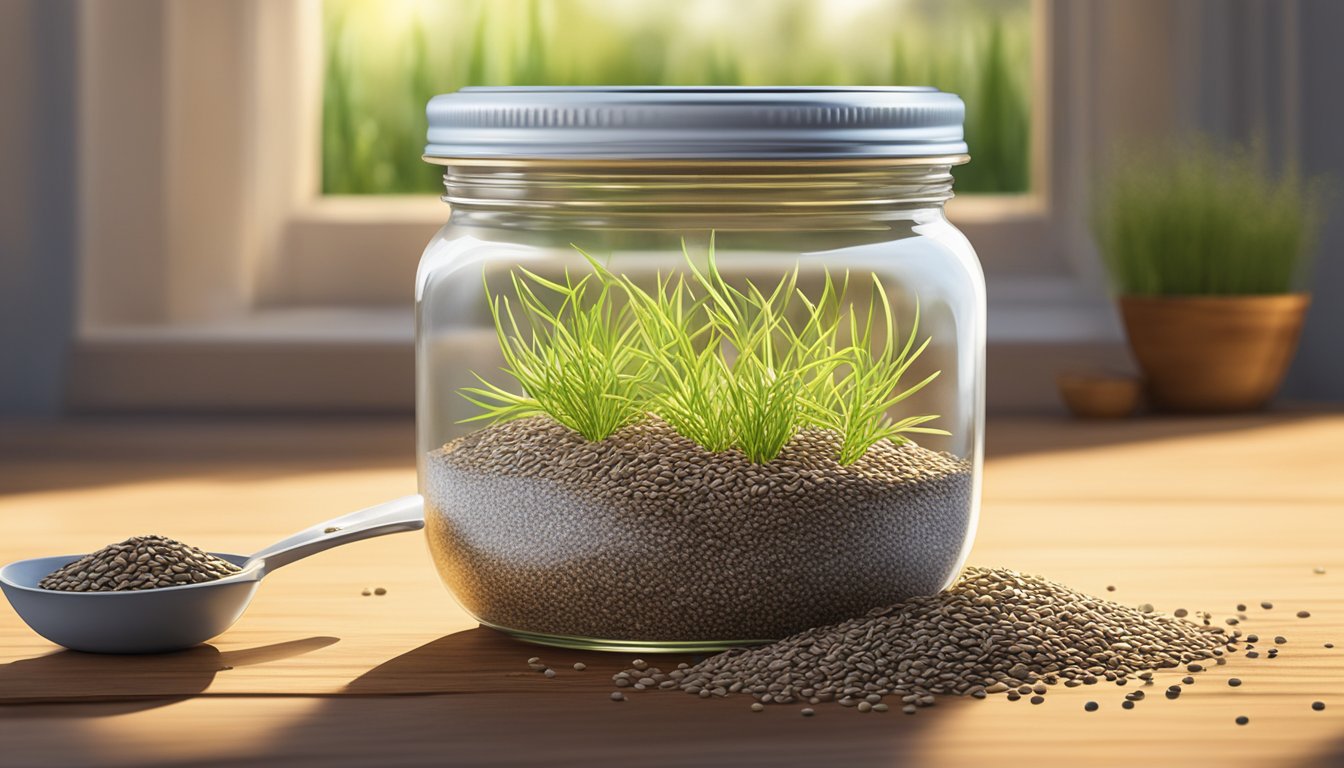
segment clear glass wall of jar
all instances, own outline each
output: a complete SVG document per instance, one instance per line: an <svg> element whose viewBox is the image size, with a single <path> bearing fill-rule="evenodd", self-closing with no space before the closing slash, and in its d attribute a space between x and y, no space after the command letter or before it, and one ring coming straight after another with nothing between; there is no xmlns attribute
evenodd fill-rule
<svg viewBox="0 0 1344 768"><path fill-rule="evenodd" d="M858 157L735 157L702 150L704 157L642 157L635 140L624 157L516 157L512 148L494 157L426 157L443 165L451 218L425 250L416 284L418 456L431 546L440 574L457 599L481 622L529 640L591 649L706 650L777 638L909 596L941 590L957 576L971 544L978 513L983 421L985 303L982 273L971 245L943 215L961 153ZM488 381L518 391L507 375L494 313L506 296L517 308L514 277L562 282L604 270L655 296L668 276L706 273L710 249L725 285L769 291L796 274L784 322L801 329L828 282L848 285L846 308L860 328L875 315L873 350L888 344L883 318L891 316L896 353L913 340L896 392L929 381L888 410L888 422L936 415L922 426L943 431L881 441L855 462L837 463L834 435L803 420L777 460L755 462L736 449L708 450L652 416L597 442L538 416L492 427L464 391Z"/></svg>

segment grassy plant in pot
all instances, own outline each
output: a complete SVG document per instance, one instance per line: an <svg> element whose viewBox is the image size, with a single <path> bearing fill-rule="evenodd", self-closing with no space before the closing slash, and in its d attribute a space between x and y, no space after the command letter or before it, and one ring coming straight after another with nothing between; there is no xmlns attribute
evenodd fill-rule
<svg viewBox="0 0 1344 768"><path fill-rule="evenodd" d="M728 282L718 270L711 248L708 260L644 286L589 259L590 274L555 281L515 268L509 290L491 305L510 383L487 382L463 392L489 424L430 453L426 468L427 523L439 573L469 610L484 623L527 640L596 649L706 650L774 639L946 586L961 568L975 517L973 463L919 446L909 436L940 433L933 414L892 414L940 374L908 375L932 340L920 331L918 305L905 307L911 320L904 329L880 281L825 277L813 294L801 290L796 267L772 286Z"/></svg>
<svg viewBox="0 0 1344 768"><path fill-rule="evenodd" d="M1235 412L1261 408L1272 399L1295 352L1309 296L1296 288L1319 227L1319 198L1315 184L1305 184L1293 173L1277 178L1265 172L1253 153L1240 148L1221 148L1205 141L1186 141L1152 151L1125 153L1104 182L1094 218L1094 230L1116 291L1130 346L1142 371L1151 405L1163 411L1202 413Z"/></svg>

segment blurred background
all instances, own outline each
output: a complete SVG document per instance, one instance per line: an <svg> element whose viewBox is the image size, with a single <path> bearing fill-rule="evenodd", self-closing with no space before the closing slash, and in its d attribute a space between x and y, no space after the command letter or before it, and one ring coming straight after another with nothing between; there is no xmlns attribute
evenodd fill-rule
<svg viewBox="0 0 1344 768"><path fill-rule="evenodd" d="M606 0L0 0L0 289L0 419L51 420L73 413L408 412L412 409L412 284L419 252L448 214L437 198L440 169L421 162L427 98L468 85L655 84L929 84L964 96L972 163L959 168L949 215L975 243L988 276L990 308L989 405L998 412L1063 412L1056 375L1074 370L1123 380L1137 371L1114 296L1130 291L1115 243L1099 235L1143 230L1150 256L1171 245L1157 221L1164 210L1209 223L1197 269L1224 274L1245 222L1276 206L1305 213L1278 217L1252 255L1273 262L1273 278L1244 292L1313 295L1281 402L1344 401L1344 258L1335 179L1344 178L1344 113L1333 77L1344 61L1335 33L1344 23L1344 4L1323 0L688 0L676 3ZM1252 181L1214 211L1200 190L1230 188L1216 173L1164 202L1163 163L1179 165L1192 136L1226 157L1253 156ZM1154 150L1147 207L1107 208L1137 150ZM1229 292L1206 280L1183 293Z"/></svg>

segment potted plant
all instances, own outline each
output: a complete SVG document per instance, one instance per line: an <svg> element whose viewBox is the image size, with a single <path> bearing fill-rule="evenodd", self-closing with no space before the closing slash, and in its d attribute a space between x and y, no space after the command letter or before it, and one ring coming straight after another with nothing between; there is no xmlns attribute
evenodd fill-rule
<svg viewBox="0 0 1344 768"><path fill-rule="evenodd" d="M1217 146L1206 140L1175 142L1150 151L1126 152L1105 178L1094 215L1094 230L1114 287L1132 351L1144 376L1149 403L1158 410L1207 413L1247 411L1263 407L1273 397L1294 354L1310 295L1297 287L1321 223L1319 184L1305 183L1294 173L1269 175L1255 153L1243 148Z"/></svg>

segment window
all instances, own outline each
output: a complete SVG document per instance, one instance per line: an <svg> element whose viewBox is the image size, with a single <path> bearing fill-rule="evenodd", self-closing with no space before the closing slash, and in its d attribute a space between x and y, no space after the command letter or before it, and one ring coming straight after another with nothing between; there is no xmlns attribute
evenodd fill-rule
<svg viewBox="0 0 1344 768"><path fill-rule="evenodd" d="M327 194L432 194L441 191L440 171L418 160L425 133L424 105L431 96L471 85L930 85L960 94L968 104L966 134L974 153L972 162L955 170L960 194L1026 192L1029 186L1033 40L1031 0L772 0L727 3L716 0L668 3L595 0L394 0L375 4L354 0L323 0L324 62L322 134L322 191Z"/></svg>
<svg viewBox="0 0 1344 768"><path fill-rule="evenodd" d="M420 162L425 96L472 82L927 82L965 95L973 163L962 168L949 215L976 244L989 278L992 399L1013 389L994 371L995 347L1119 339L1086 225L1092 172L1111 140L1180 130L1215 108L1235 109L1245 94L1206 94L1206 73L1281 73L1251 81L1253 94L1293 115L1286 26L1260 23L1271 7L1254 3L1241 10L1157 0L680 0L145 0L134 3L79 2L79 132L81 291L71 399L97 407L158 407L407 408L411 406L411 291L418 255L447 212L434 195L438 171ZM1046 356L1004 371L1050 371Z"/></svg>

